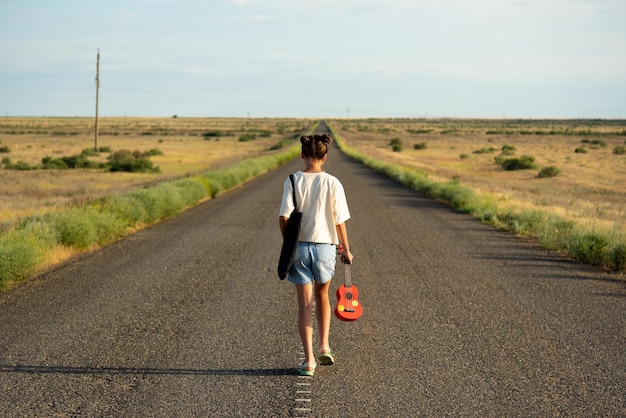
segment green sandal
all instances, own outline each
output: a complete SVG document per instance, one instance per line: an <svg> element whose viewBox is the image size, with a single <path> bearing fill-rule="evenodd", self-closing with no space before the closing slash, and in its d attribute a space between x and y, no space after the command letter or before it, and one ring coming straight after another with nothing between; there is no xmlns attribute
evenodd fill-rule
<svg viewBox="0 0 626 418"><path fill-rule="evenodd" d="M326 353L321 353L319 357L321 365L325 365L326 366L330 365L334 365L336 361L335 356L330 350Z"/></svg>
<svg viewBox="0 0 626 418"><path fill-rule="evenodd" d="M299 374L303 376L314 376L315 371L315 367L311 368L307 362L303 362L298 370Z"/></svg>

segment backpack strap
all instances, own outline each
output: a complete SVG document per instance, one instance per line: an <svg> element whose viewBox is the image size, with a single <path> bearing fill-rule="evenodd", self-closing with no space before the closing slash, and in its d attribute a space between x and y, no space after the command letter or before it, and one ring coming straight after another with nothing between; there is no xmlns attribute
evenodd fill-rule
<svg viewBox="0 0 626 418"><path fill-rule="evenodd" d="M292 185L292 192L293 198L294 210L297 210L297 204L295 192L295 188L294 175L292 174L291 173L289 177Z"/></svg>

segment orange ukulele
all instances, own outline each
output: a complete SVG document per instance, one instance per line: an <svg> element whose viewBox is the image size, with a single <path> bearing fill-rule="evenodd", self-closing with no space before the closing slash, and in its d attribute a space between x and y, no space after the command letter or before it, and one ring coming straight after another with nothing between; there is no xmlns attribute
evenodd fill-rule
<svg viewBox="0 0 626 418"><path fill-rule="evenodd" d="M357 287L351 284L351 265L344 260L344 283L337 289L336 294L338 301L334 312L336 317L340 320L348 322L354 321L361 317L363 309L358 299L358 291Z"/></svg>

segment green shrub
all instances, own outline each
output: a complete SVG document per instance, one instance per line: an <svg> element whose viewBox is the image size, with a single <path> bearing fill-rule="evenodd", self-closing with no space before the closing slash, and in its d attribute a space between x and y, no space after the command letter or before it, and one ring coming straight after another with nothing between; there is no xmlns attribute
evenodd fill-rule
<svg viewBox="0 0 626 418"><path fill-rule="evenodd" d="M558 215L550 214L544 219L544 224L535 226L532 236L537 236L541 244L548 249L560 251L565 250L569 242L572 238L575 226L573 222L562 218Z"/></svg>
<svg viewBox="0 0 626 418"><path fill-rule="evenodd" d="M269 148L270 151L277 150L287 147L293 144L293 140L285 139L283 139Z"/></svg>
<svg viewBox="0 0 626 418"><path fill-rule="evenodd" d="M401 139L399 138L393 138L389 141L389 145L392 147L392 151L397 152L401 152L403 149L403 143Z"/></svg>
<svg viewBox="0 0 626 418"><path fill-rule="evenodd" d="M155 186L152 190L156 198L157 198L158 206L159 219L170 217L186 207L187 205L179 189L173 183L164 183Z"/></svg>
<svg viewBox="0 0 626 418"><path fill-rule="evenodd" d="M465 213L471 213L472 204L475 198L475 194L472 189L462 185L459 181L451 180L453 181L443 183L433 182L429 188L427 189L430 196L436 199L441 200L450 204L459 211Z"/></svg>
<svg viewBox="0 0 626 418"><path fill-rule="evenodd" d="M570 253L578 260L584 263L595 265L602 265L604 260L606 259L606 251L610 242L609 236L605 233L596 231L585 231L577 234L570 244Z"/></svg>
<svg viewBox="0 0 626 418"><path fill-rule="evenodd" d="M182 201L185 207L193 205L208 196L208 190L205 183L198 178L186 178L184 179L176 180L173 184L178 190Z"/></svg>
<svg viewBox="0 0 626 418"><path fill-rule="evenodd" d="M612 268L618 271L626 271L626 242L622 242L612 247L609 252L609 259L611 263Z"/></svg>
<svg viewBox="0 0 626 418"><path fill-rule="evenodd" d="M221 192L236 186L246 180L262 173L283 163L292 159L300 153L301 148L298 146L293 146L289 150L277 155L269 155L257 157L249 160L245 160L228 168L212 170L202 175L202 178L209 184L211 197L218 196Z"/></svg>
<svg viewBox="0 0 626 418"><path fill-rule="evenodd" d="M496 151L496 148L490 147L486 147L476 150L473 151L474 154L481 154L492 153Z"/></svg>
<svg viewBox="0 0 626 418"><path fill-rule="evenodd" d="M536 235L538 229L541 225L545 225L545 222L548 215L547 212L534 209L529 210L525 210L517 212L505 212L498 215L499 221L503 222L507 225L507 229L517 234L528 236L532 236Z"/></svg>
<svg viewBox="0 0 626 418"><path fill-rule="evenodd" d="M130 194L129 198L135 201L135 204L143 209L143 218L141 219L142 223L150 224L156 222L164 217L164 212L162 204L161 205L162 198L159 194L155 192L153 188L136 191Z"/></svg>
<svg viewBox="0 0 626 418"><path fill-rule="evenodd" d="M126 226L133 226L139 224L149 224L170 216L189 206L193 205L207 196L208 192L203 182L197 178L186 178L167 183L162 183L152 187L135 191L127 195L103 199L101 203L103 210L113 214Z"/></svg>
<svg viewBox="0 0 626 418"><path fill-rule="evenodd" d="M527 156L523 156L519 158L515 158L505 159L501 160L500 164L504 170L509 171L517 170L530 169L536 168L535 160L534 157ZM495 160L498 161L498 159Z"/></svg>
<svg viewBox="0 0 626 418"><path fill-rule="evenodd" d="M617 155L621 155L626 154L626 147L622 146L616 146L613 150L613 154Z"/></svg>
<svg viewBox="0 0 626 418"><path fill-rule="evenodd" d="M64 161L68 168L96 168L98 165L94 162L88 159L88 155L81 153L80 155L76 155L64 157L60 159Z"/></svg>
<svg viewBox="0 0 626 418"><path fill-rule="evenodd" d="M70 247L82 250L96 245L109 243L121 234L125 226L121 220L109 212L101 211L97 208L92 206L82 206L63 212L61 212L50 215L51 222L57 233L59 244Z"/></svg>
<svg viewBox="0 0 626 418"><path fill-rule="evenodd" d="M151 161L142 153L138 151L133 152L123 149L113 153L108 157L109 167L109 171L114 172L158 172L161 170L157 167L154 167Z"/></svg>
<svg viewBox="0 0 626 418"><path fill-rule="evenodd" d="M422 150L427 148L427 144L424 142L420 143L418 143L414 144L414 149L417 150Z"/></svg>
<svg viewBox="0 0 626 418"><path fill-rule="evenodd" d="M238 141L241 142L248 142L256 139L256 134L247 133L239 137Z"/></svg>
<svg viewBox="0 0 626 418"><path fill-rule="evenodd" d="M541 169L538 174L538 178L550 178L555 177L560 174L560 170L558 167L554 166L548 166Z"/></svg>
<svg viewBox="0 0 626 418"><path fill-rule="evenodd" d="M142 224L147 223L148 216L146 210L143 205L139 204L139 199L137 199L132 195L115 196L102 199L102 207L113 214L123 222L126 226L130 227Z"/></svg>
<svg viewBox="0 0 626 418"><path fill-rule="evenodd" d="M67 169L69 168L66 163L62 159L56 158L56 159L49 156L45 156L47 157L42 158L42 168L45 169Z"/></svg>
<svg viewBox="0 0 626 418"><path fill-rule="evenodd" d="M575 149L575 153L586 153L589 151L586 148L582 147L578 147Z"/></svg>
<svg viewBox="0 0 626 418"><path fill-rule="evenodd" d="M155 156L164 155L162 151L157 148L153 148L143 153L136 157L137 158L146 158L151 156Z"/></svg>
<svg viewBox="0 0 626 418"><path fill-rule="evenodd" d="M0 146L0 153L10 153L11 151L9 147L7 146Z"/></svg>
<svg viewBox="0 0 626 418"><path fill-rule="evenodd" d="M218 130L210 130L212 131L208 131L202 134L203 138L209 140L207 139L218 138L220 137L224 134L220 131Z"/></svg>
<svg viewBox="0 0 626 418"><path fill-rule="evenodd" d="M501 154L504 155L512 155L515 153L516 149L514 146L504 144L501 148Z"/></svg>
<svg viewBox="0 0 626 418"><path fill-rule="evenodd" d="M149 190L152 195L152 199L149 204L151 205L152 215L156 217L151 221L169 217L194 204L207 196L207 192L203 184L193 179L183 179L172 182L159 184Z"/></svg>
<svg viewBox="0 0 626 418"><path fill-rule="evenodd" d="M21 280L29 275L44 261L46 249L55 242L53 235L46 224L31 222L23 224L21 228L14 229L5 235L0 235L0 272L0 288L7 282L13 280Z"/></svg>
<svg viewBox="0 0 626 418"><path fill-rule="evenodd" d="M25 161L19 160L18 162L10 165L5 167L8 168L15 170L26 171L35 169L37 167L33 167Z"/></svg>
<svg viewBox="0 0 626 418"><path fill-rule="evenodd" d="M99 153L93 148L86 148L81 151L81 155L86 156L84 157L95 156Z"/></svg>
<svg viewBox="0 0 626 418"><path fill-rule="evenodd" d="M424 129L407 129L407 133L408 132L412 134L425 134L432 133L434 129L428 128Z"/></svg>
<svg viewBox="0 0 626 418"><path fill-rule="evenodd" d="M595 139L591 141L591 145L594 147L606 147L607 145L606 141L598 139Z"/></svg>

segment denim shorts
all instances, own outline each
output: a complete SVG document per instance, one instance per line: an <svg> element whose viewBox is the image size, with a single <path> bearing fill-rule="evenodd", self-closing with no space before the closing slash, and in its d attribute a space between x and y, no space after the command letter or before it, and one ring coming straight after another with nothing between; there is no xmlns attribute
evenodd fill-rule
<svg viewBox="0 0 626 418"><path fill-rule="evenodd" d="M296 249L292 266L288 273L288 281L297 285L312 284L313 280L319 284L323 284L331 280L334 274L336 262L336 246L333 244L325 244L305 242L298 242Z"/></svg>

